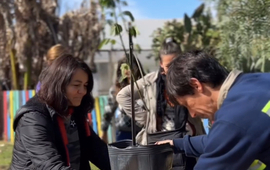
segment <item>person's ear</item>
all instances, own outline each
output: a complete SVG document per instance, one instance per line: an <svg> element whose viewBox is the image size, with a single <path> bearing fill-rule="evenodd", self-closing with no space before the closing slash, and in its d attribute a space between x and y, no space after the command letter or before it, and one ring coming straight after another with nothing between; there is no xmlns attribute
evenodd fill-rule
<svg viewBox="0 0 270 170"><path fill-rule="evenodd" d="M203 87L202 84L199 80L195 78L191 78L190 80L190 84L193 88L195 92L196 91L200 93L204 92L203 91Z"/></svg>

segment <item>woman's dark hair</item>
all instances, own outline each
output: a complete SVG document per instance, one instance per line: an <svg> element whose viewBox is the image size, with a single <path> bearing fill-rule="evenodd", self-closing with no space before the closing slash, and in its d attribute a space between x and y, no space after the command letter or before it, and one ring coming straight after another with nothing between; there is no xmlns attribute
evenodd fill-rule
<svg viewBox="0 0 270 170"><path fill-rule="evenodd" d="M118 63L116 73L116 86L120 88L121 89L128 85L129 85L128 79L126 77L123 81L119 82L119 81L122 76L121 69L121 65L125 63L129 63L128 60L129 56L125 57L124 57L118 61ZM143 77L145 74L140 61L139 60L138 58L136 61L135 56L132 57L133 61L133 66L132 70L134 74L135 81ZM142 70L142 74L140 73L139 66ZM137 62L138 60L138 64Z"/></svg>
<svg viewBox="0 0 270 170"><path fill-rule="evenodd" d="M190 52L182 53L171 62L168 67L168 71L166 75L166 83L167 93L169 97L170 101L171 101L175 104L177 104L175 97L181 97L186 95L190 95L194 94L194 90L190 83L190 78L195 78L202 83L206 83L210 84L214 88L220 86L224 82L228 75L228 71L213 57L202 51L192 51Z"/></svg>
<svg viewBox="0 0 270 170"><path fill-rule="evenodd" d="M161 46L160 53L160 61L162 61L161 58L162 54L163 55L178 54L182 52L181 48L179 43L175 42L177 41L170 37L168 38L166 38L162 44Z"/></svg>
<svg viewBox="0 0 270 170"><path fill-rule="evenodd" d="M77 69L81 69L87 73L88 77L87 93L83 98L80 106L79 107L81 111L90 111L93 107L94 101L91 92L93 88L93 76L91 70L85 62L78 58L76 58L69 54L63 54L63 55L55 59L52 64L43 70L39 78L41 83L41 88L37 95L38 95L39 99L51 107L60 114L65 115L67 114L68 106L68 100L65 94L66 92L66 88L69 84L74 73Z"/></svg>

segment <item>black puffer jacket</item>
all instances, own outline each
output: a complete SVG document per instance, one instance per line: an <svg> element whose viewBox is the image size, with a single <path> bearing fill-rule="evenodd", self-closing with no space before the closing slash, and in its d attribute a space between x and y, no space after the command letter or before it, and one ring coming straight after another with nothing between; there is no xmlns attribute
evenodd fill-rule
<svg viewBox="0 0 270 170"><path fill-rule="evenodd" d="M41 103L37 97L33 97L18 111L14 121L14 131L16 132L11 169L12 170L38 169L39 170L72 170L72 167L67 166L68 162L67 153L57 119L58 116L55 111L47 107L46 104ZM77 109L74 110L74 115L78 130L79 135L81 152L80 163L80 170L90 170L89 160L102 170L111 170L110 165L107 146L86 123L86 113L82 113Z"/></svg>

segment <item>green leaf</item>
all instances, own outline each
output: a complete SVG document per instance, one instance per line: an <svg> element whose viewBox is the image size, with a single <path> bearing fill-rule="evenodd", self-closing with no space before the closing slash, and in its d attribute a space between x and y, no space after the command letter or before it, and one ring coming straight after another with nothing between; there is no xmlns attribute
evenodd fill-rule
<svg viewBox="0 0 270 170"><path fill-rule="evenodd" d="M135 44L135 50L137 50L139 54L140 54L142 50L139 44Z"/></svg>
<svg viewBox="0 0 270 170"><path fill-rule="evenodd" d="M112 39L110 40L112 41L110 41L112 45L115 45L116 44L116 40Z"/></svg>
<svg viewBox="0 0 270 170"><path fill-rule="evenodd" d="M211 29L209 29L206 33L205 35L213 38L219 38L219 32Z"/></svg>
<svg viewBox="0 0 270 170"><path fill-rule="evenodd" d="M132 22L135 20L131 12L129 11L123 11L122 14L123 15L129 16Z"/></svg>
<svg viewBox="0 0 270 170"><path fill-rule="evenodd" d="M211 16L208 15L206 16L203 15L202 18L202 20L204 24L207 28L210 28L211 26Z"/></svg>
<svg viewBox="0 0 270 170"><path fill-rule="evenodd" d="M121 72L121 76L119 82L121 83L124 79L129 78L129 75L128 77L127 72L130 72L130 68L128 64L127 63L123 63L123 65L122 63L120 68Z"/></svg>
<svg viewBox="0 0 270 170"><path fill-rule="evenodd" d="M104 8L115 8L116 6L114 0L100 0L100 5Z"/></svg>
<svg viewBox="0 0 270 170"><path fill-rule="evenodd" d="M134 27L131 27L130 30L129 30L131 35L135 37L137 36L136 31Z"/></svg>
<svg viewBox="0 0 270 170"><path fill-rule="evenodd" d="M192 23L191 25L191 20L185 13L184 19L185 27L185 31L189 33L191 33Z"/></svg>
<svg viewBox="0 0 270 170"><path fill-rule="evenodd" d="M105 0L100 0L100 3L101 7L105 8L106 6L107 8L107 1Z"/></svg>
<svg viewBox="0 0 270 170"><path fill-rule="evenodd" d="M265 66L264 70L265 72L269 72L270 70L270 60L268 59L266 59L265 62Z"/></svg>
<svg viewBox="0 0 270 170"><path fill-rule="evenodd" d="M137 27L134 27L136 32L136 35L140 35L140 33Z"/></svg>
<svg viewBox="0 0 270 170"><path fill-rule="evenodd" d="M121 4L124 6L128 6L128 3L125 1L121 1Z"/></svg>
<svg viewBox="0 0 270 170"><path fill-rule="evenodd" d="M109 39L103 39L101 43L99 45L98 49L101 49L103 46L108 44L111 40Z"/></svg>
<svg viewBox="0 0 270 170"><path fill-rule="evenodd" d="M119 35L122 31L122 26L116 23L111 27L111 34L112 36Z"/></svg>
<svg viewBox="0 0 270 170"><path fill-rule="evenodd" d="M115 31L116 35L117 35L121 34L122 30L123 30L121 25L117 24L113 25L115 26Z"/></svg>
<svg viewBox="0 0 270 170"><path fill-rule="evenodd" d="M257 60L256 64L255 64L253 69L260 69L263 62L263 58L261 58Z"/></svg>
<svg viewBox="0 0 270 170"><path fill-rule="evenodd" d="M198 22L196 26L198 32L201 33L203 28L200 22Z"/></svg>
<svg viewBox="0 0 270 170"><path fill-rule="evenodd" d="M193 19L198 18L201 16L201 15L204 9L204 5L205 6L203 2L194 12L194 15L193 13L192 18L195 18Z"/></svg>
<svg viewBox="0 0 270 170"><path fill-rule="evenodd" d="M111 35L114 36L116 35L116 28L114 24L111 28Z"/></svg>

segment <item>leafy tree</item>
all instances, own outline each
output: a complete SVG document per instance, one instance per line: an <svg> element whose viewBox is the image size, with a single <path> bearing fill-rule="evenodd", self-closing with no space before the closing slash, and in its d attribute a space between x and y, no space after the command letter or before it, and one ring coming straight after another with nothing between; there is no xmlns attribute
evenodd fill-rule
<svg viewBox="0 0 270 170"><path fill-rule="evenodd" d="M127 6L129 4L125 1L115 0L101 0L101 4L103 12L107 14L106 23L104 24L108 24L111 28L111 36L119 36L121 42L120 42L124 51L127 57L127 50L124 43L122 35L123 32L129 33L130 31L132 36L136 37L139 33L138 29L134 26L134 23L135 19L133 15L130 11L123 11L122 8L123 7ZM102 41L100 44L99 49L102 49L103 46L109 44L113 46L116 42L116 40L112 38L106 38L106 36L104 32ZM141 49L138 44L135 44L135 51L136 49L139 53Z"/></svg>
<svg viewBox="0 0 270 170"><path fill-rule="evenodd" d="M59 9L59 0L4 0L0 0L0 58L1 62L0 69L0 80L6 85L6 89L32 89L37 82L37 78L42 68L44 55L50 47L58 43L63 44L68 47L75 56L83 59L90 58L90 63L88 63L93 71L95 71L94 58L95 52L97 51L100 41L100 34L103 29L103 24L105 21L105 16L99 13L99 6L100 4L98 0L83 0L81 7L77 10L69 12L62 17L57 14L57 10Z"/></svg>
<svg viewBox="0 0 270 170"><path fill-rule="evenodd" d="M270 72L270 41L269 37L270 15L270 0L216 0L214 1L217 5L221 42L219 44L218 53L218 57L223 64L230 69L233 68L237 68L246 72L253 72L257 71L264 72Z"/></svg>
<svg viewBox="0 0 270 170"><path fill-rule="evenodd" d="M215 51L215 47L219 41L219 32L215 26L212 22L212 17L210 11L204 12L205 5L201 4L194 12L192 16L190 17L185 13L183 21L175 20L166 22L163 28L159 28L152 33L153 40L152 48L154 52L150 57L153 56L157 59L159 58L159 53L160 47L163 41L168 37L173 37L177 42L181 44L182 51L188 51L194 49L204 49L213 54Z"/></svg>

